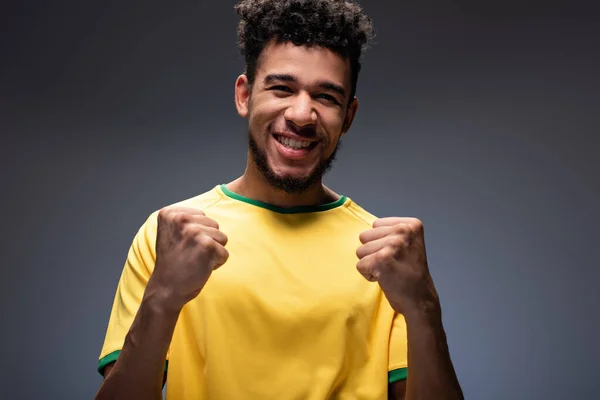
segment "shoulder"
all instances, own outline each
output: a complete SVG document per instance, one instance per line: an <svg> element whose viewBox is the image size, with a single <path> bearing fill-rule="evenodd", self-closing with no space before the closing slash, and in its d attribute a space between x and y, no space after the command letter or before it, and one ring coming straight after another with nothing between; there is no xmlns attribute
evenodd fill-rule
<svg viewBox="0 0 600 400"><path fill-rule="evenodd" d="M148 216L141 229L146 229L155 230L158 222L158 215L162 209L169 207L179 207L192 208L200 210L205 210L220 202L223 198L218 189L218 185L211 189L197 195L174 202L165 205L152 211Z"/></svg>
<svg viewBox="0 0 600 400"><path fill-rule="evenodd" d="M370 227L378 218L378 217L360 205L350 198L347 198L345 203L344 208L351 216L359 221L361 221L366 225Z"/></svg>
<svg viewBox="0 0 600 400"><path fill-rule="evenodd" d="M178 206L183 207L194 208L202 210L210 207L217 203L223 199L223 197L218 189L219 186L216 186L211 189L195 196L175 202L169 205L170 207ZM157 210L156 213L161 210Z"/></svg>

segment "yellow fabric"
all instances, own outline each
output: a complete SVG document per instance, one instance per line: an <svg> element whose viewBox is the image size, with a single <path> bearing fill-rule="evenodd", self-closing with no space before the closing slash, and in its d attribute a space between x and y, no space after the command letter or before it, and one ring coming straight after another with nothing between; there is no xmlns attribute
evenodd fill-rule
<svg viewBox="0 0 600 400"><path fill-rule="evenodd" d="M388 371L408 367L405 319L393 311L377 284L368 282L356 270L359 233L370 228L375 218L348 198L339 206L324 211L285 213L272 210L231 197L218 186L212 190L178 204L200 209L217 221L228 238L227 248L230 256L226 264L213 273L200 295L185 306L179 318L169 350L166 395L168 400L191 399L295 399L312 400L335 399L387 399ZM100 360L120 349L137 310L155 261L156 211L145 222L133 240L118 287Z"/></svg>

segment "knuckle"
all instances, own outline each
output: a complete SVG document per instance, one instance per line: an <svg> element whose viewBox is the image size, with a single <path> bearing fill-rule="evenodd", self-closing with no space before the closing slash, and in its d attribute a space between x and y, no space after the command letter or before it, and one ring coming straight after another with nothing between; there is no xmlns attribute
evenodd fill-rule
<svg viewBox="0 0 600 400"><path fill-rule="evenodd" d="M399 223L394 226L393 231L396 235L403 235L407 234L410 230L409 225L404 223Z"/></svg>
<svg viewBox="0 0 600 400"><path fill-rule="evenodd" d="M366 263L359 263L361 262L357 263L356 268L358 271L360 273L364 275L369 273L370 269L370 265Z"/></svg>
<svg viewBox="0 0 600 400"><path fill-rule="evenodd" d="M377 254L377 261L382 262L382 261L386 261L392 254L391 248L389 247L383 247Z"/></svg>
<svg viewBox="0 0 600 400"><path fill-rule="evenodd" d="M185 213L181 212L183 213L178 213L173 216L172 218L173 222L177 224L178 225L184 225L189 221L189 217L187 213Z"/></svg>
<svg viewBox="0 0 600 400"><path fill-rule="evenodd" d="M201 230L197 227L193 225L187 224L181 228L181 235L184 237L194 238L194 240L197 240L197 235L198 237L200 233L201 235Z"/></svg>
<svg viewBox="0 0 600 400"><path fill-rule="evenodd" d="M228 242L228 236L226 234L222 233L222 243L224 247Z"/></svg>
<svg viewBox="0 0 600 400"><path fill-rule="evenodd" d="M365 243L365 242L367 238L367 231L365 231L359 234L359 240L361 243Z"/></svg>
<svg viewBox="0 0 600 400"><path fill-rule="evenodd" d="M223 248L221 248L221 251L219 255L220 257L220 261L223 263L228 260L229 256L229 253L227 249Z"/></svg>
<svg viewBox="0 0 600 400"><path fill-rule="evenodd" d="M171 208L169 207L164 207L160 209L157 216L158 220L160 221L168 219L170 214L171 214Z"/></svg>
<svg viewBox="0 0 600 400"><path fill-rule="evenodd" d="M200 233L196 235L196 243L203 249L208 250L214 247L214 241L207 235L201 232Z"/></svg>
<svg viewBox="0 0 600 400"><path fill-rule="evenodd" d="M219 229L219 225L217 221L211 218L205 216L206 219L208 224L210 224L211 227L212 225L215 229Z"/></svg>
<svg viewBox="0 0 600 400"><path fill-rule="evenodd" d="M364 245L357 247L355 254L356 253L357 258L362 259L365 252L365 250Z"/></svg>
<svg viewBox="0 0 600 400"><path fill-rule="evenodd" d="M205 216L199 221L199 224L203 226L203 227L212 228L217 230L219 229L219 225L216 221Z"/></svg>
<svg viewBox="0 0 600 400"><path fill-rule="evenodd" d="M416 218L409 218L411 229L414 232L419 232L423 230L423 223L420 219Z"/></svg>
<svg viewBox="0 0 600 400"><path fill-rule="evenodd" d="M384 261L385 257L385 248L378 251L378 252L374 254L373 258L376 263L380 263Z"/></svg>
<svg viewBox="0 0 600 400"><path fill-rule="evenodd" d="M385 247L379 251L377 255L378 261L383 264L386 264L390 262L396 254L396 250L390 247Z"/></svg>
<svg viewBox="0 0 600 400"><path fill-rule="evenodd" d="M390 241L393 248L397 250L404 248L407 244L404 235L394 235Z"/></svg>

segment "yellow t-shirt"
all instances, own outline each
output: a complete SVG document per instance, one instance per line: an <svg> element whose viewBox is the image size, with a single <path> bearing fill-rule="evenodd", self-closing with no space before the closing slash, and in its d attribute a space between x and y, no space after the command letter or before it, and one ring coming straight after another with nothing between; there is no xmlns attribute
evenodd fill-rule
<svg viewBox="0 0 600 400"><path fill-rule="evenodd" d="M376 218L345 196L328 205L284 209L242 197L220 185L207 192L178 204L203 210L207 216L217 221L228 239L229 260L212 274L199 296L185 306L179 317L168 353L166 395L168 400L191 399L197 400L286 399L318 400L331 399L387 399L388 382L407 378L407 338L404 318L392 309L377 283L369 283L356 271L356 250L360 245L359 234L370 228ZM154 267L157 220L155 211L145 222L133 240L118 286L98 367L100 371L109 363L116 360L138 308L147 282Z"/></svg>

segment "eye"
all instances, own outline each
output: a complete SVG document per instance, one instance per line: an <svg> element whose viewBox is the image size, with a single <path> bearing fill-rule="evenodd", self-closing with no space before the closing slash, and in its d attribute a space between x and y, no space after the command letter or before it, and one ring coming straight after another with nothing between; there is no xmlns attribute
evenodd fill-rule
<svg viewBox="0 0 600 400"><path fill-rule="evenodd" d="M277 85L269 88L269 90L277 91L281 91L290 93L291 91L292 90L288 87L283 85Z"/></svg>
<svg viewBox="0 0 600 400"><path fill-rule="evenodd" d="M337 105L339 105L339 103L335 97L331 95L323 93L316 95L317 99L318 98L326 100L329 102L331 102Z"/></svg>

